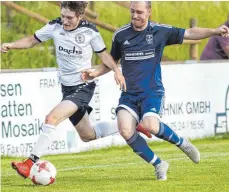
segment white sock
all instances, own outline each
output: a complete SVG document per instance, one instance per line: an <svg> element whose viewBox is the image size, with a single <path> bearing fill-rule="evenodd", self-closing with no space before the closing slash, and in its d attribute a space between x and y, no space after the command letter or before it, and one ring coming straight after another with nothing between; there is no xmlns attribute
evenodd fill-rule
<svg viewBox="0 0 229 192"><path fill-rule="evenodd" d="M47 124L43 124L42 127L43 132L40 135L37 141L33 151L32 154L40 158L43 153L51 144L51 139L53 135L53 132L54 134L56 129L55 126Z"/></svg>
<svg viewBox="0 0 229 192"><path fill-rule="evenodd" d="M94 129L96 134L96 139L102 138L116 133L119 132L117 124L113 124L109 122L99 122L94 125L93 126Z"/></svg>

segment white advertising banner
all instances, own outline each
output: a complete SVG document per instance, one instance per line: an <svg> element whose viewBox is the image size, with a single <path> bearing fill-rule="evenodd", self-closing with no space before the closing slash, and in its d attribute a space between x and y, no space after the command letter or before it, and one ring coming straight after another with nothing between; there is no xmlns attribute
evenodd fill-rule
<svg viewBox="0 0 229 192"><path fill-rule="evenodd" d="M218 132L224 132L228 131L228 124L226 128L226 112L229 107L228 103L229 101L228 95L229 83L229 63L220 64L201 64L179 65L171 66L173 65L164 66L163 71L163 77L166 93L164 111L164 121L167 123L176 131L181 135L191 138L202 138L208 136L213 136L215 133L215 127ZM221 114L220 120L218 114L225 113L224 118ZM229 117L229 116L227 111L227 122Z"/></svg>
<svg viewBox="0 0 229 192"><path fill-rule="evenodd" d="M228 132L229 126L229 63L215 63L213 64L184 64L168 65L162 66L162 76L166 92L163 121L169 125L180 135L190 138L202 138L208 136L212 136L217 132ZM1 73L0 80L1 132L1 155L20 156L27 156L31 153L35 143L41 131L41 125L44 121L45 117L53 107L61 101L61 88L57 80L57 72L32 72L10 73ZM87 143L82 142L74 128L68 120L66 120L58 126L55 139L45 154L54 154L61 153L78 152L96 148L106 147L112 145L121 145L126 143L119 135L112 136ZM90 116L92 123L99 121L112 121L113 126L117 126L115 112L120 94L119 89L114 80L113 73L111 72L98 78L95 93L91 103L94 110Z"/></svg>

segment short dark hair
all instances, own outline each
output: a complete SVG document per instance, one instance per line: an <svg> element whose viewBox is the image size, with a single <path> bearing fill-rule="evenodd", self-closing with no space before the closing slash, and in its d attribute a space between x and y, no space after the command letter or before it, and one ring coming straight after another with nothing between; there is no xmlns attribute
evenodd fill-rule
<svg viewBox="0 0 229 192"><path fill-rule="evenodd" d="M146 4L149 9L151 9L151 1L145 1Z"/></svg>
<svg viewBox="0 0 229 192"><path fill-rule="evenodd" d="M72 11L76 12L76 14L80 15L84 14L85 10L85 7L86 9L88 3L85 1L62 1L61 4L61 9L64 8L66 8Z"/></svg>
<svg viewBox="0 0 229 192"><path fill-rule="evenodd" d="M151 9L151 1L144 1L146 4L147 8ZM132 0L131 3L133 2Z"/></svg>

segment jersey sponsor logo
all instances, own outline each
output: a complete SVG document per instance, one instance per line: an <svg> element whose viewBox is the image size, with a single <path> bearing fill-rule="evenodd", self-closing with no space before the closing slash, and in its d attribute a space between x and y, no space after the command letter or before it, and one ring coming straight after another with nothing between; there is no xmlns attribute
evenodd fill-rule
<svg viewBox="0 0 229 192"><path fill-rule="evenodd" d="M127 52L123 53L125 54L125 60L130 60L128 61L135 60L143 60L155 57L155 49L151 49L149 50L137 51Z"/></svg>
<svg viewBox="0 0 229 192"><path fill-rule="evenodd" d="M82 34L77 34L75 37L76 42L79 44L83 43L85 40L85 36Z"/></svg>
<svg viewBox="0 0 229 192"><path fill-rule="evenodd" d="M60 52L64 52L70 54L82 54L82 50L77 50L77 49L74 45L73 49L68 49L61 46L59 46L59 50Z"/></svg>
<svg viewBox="0 0 229 192"><path fill-rule="evenodd" d="M153 44L153 35L152 34L148 34L147 36L146 34L146 40L148 44Z"/></svg>

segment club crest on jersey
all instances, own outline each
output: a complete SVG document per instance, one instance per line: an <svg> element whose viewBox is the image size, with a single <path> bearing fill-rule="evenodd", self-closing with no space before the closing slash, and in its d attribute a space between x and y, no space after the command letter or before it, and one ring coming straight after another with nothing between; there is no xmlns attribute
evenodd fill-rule
<svg viewBox="0 0 229 192"><path fill-rule="evenodd" d="M148 44L152 44L153 42L153 35L152 34L148 34L147 36L146 34L146 40Z"/></svg>
<svg viewBox="0 0 229 192"><path fill-rule="evenodd" d="M82 34L77 34L75 38L76 42L79 44L83 43L85 40L85 36Z"/></svg>

